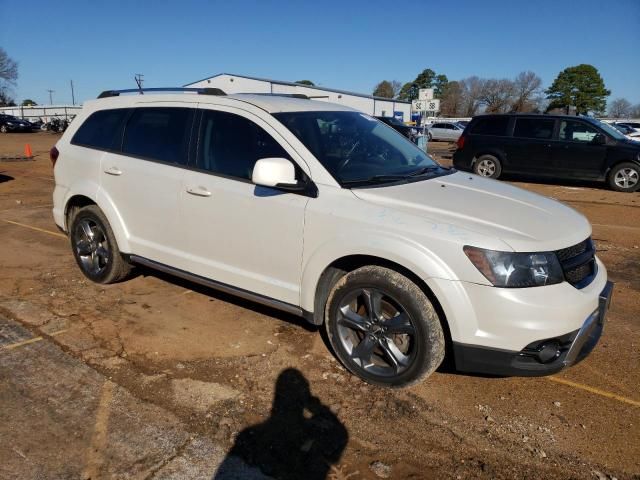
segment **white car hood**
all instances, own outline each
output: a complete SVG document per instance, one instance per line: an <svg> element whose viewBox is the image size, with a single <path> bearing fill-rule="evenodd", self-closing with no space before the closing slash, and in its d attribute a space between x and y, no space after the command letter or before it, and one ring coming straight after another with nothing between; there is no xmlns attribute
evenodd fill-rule
<svg viewBox="0 0 640 480"><path fill-rule="evenodd" d="M591 235L591 226L585 217L573 209L555 200L497 181L466 173L458 172L449 175L400 185L352 190L353 194L365 201L407 213L425 217L435 222L451 224L463 229L501 240L515 251L531 252L556 250L577 244Z"/></svg>

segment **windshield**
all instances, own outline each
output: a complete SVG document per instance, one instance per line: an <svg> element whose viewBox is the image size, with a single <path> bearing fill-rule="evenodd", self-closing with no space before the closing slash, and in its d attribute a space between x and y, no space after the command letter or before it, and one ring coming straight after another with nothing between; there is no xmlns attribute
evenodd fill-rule
<svg viewBox="0 0 640 480"><path fill-rule="evenodd" d="M434 160L399 133L373 118L361 113L353 112L310 111L277 113L273 115L288 128L314 155L341 185L354 186L359 183L365 184L390 182L419 177L438 171L445 172Z"/></svg>
<svg viewBox="0 0 640 480"><path fill-rule="evenodd" d="M624 135L616 129L610 125L604 122L602 122L596 119L588 119L602 129L611 136L617 140L623 140L627 138Z"/></svg>

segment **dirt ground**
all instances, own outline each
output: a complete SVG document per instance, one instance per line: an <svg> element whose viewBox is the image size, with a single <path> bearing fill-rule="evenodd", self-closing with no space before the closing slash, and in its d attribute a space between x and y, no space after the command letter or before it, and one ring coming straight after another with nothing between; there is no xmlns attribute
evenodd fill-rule
<svg viewBox="0 0 640 480"><path fill-rule="evenodd" d="M100 286L86 281L73 261L67 238L57 230L51 215L53 180L48 151L58 136L47 133L0 135L0 158L21 155L27 142L34 149L34 162L0 162L0 447L0 478L205 478L396 479L483 478L640 479L640 194L620 194L592 184L554 185L513 180L517 185L557 199L584 213L592 223L599 253L616 285L606 330L599 345L586 361L557 375L543 378L497 378L459 374L445 367L421 384L406 390L387 390L366 385L346 372L331 355L319 331L303 320L148 270L138 269L134 278L116 285ZM429 149L442 163L450 163L450 145L434 142Z"/></svg>

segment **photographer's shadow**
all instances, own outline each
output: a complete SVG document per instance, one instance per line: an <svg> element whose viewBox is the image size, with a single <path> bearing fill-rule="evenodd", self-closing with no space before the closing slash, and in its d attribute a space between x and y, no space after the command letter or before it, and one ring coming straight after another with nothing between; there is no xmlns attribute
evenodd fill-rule
<svg viewBox="0 0 640 480"><path fill-rule="evenodd" d="M262 474L278 479L293 479L322 480L326 478L331 466L339 461L348 440L348 433L345 427L327 406L323 405L318 398L311 395L308 381L297 369L289 368L281 372L276 382L275 393L270 417L265 422L247 428L238 435L234 444L214 476L214 480L223 480L249 478L253 479L262 478Z"/></svg>

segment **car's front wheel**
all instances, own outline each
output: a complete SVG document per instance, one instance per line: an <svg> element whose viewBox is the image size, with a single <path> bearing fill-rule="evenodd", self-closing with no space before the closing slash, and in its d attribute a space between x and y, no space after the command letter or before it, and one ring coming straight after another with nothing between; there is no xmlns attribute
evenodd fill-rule
<svg viewBox="0 0 640 480"><path fill-rule="evenodd" d="M489 178L497 179L501 174L502 169L500 161L495 156L491 155L481 155L476 161L473 167L474 173Z"/></svg>
<svg viewBox="0 0 640 480"><path fill-rule="evenodd" d="M3 133L7 133L8 131L8 129L6 125L2 125L1 127L0 125L0 132Z"/></svg>
<svg viewBox="0 0 640 480"><path fill-rule="evenodd" d="M112 230L103 212L95 205L89 205L69 213L69 230L72 249L77 263L84 275L94 282L105 284L114 283L123 279L127 276L130 270L130 265L120 252Z"/></svg>
<svg viewBox="0 0 640 480"><path fill-rule="evenodd" d="M614 190L622 192L635 192L640 186L640 168L636 163L626 162L614 166L609 175L609 185Z"/></svg>
<svg viewBox="0 0 640 480"><path fill-rule="evenodd" d="M445 349L444 333L435 309L423 291L405 276L391 269L375 266L366 266L348 273L338 280L330 292L325 311L325 324L330 343L337 357L347 369L367 382L378 385L400 387L416 383L434 372L443 360Z"/></svg>

